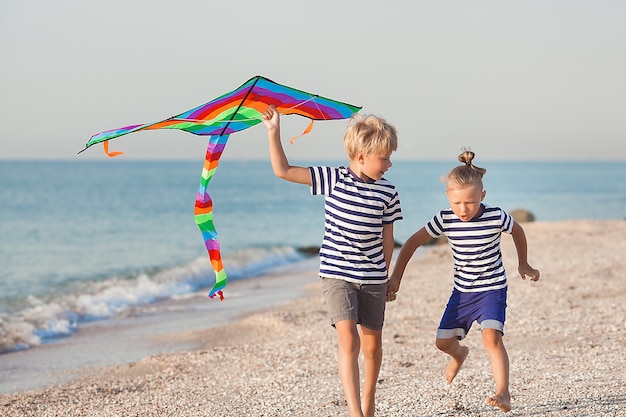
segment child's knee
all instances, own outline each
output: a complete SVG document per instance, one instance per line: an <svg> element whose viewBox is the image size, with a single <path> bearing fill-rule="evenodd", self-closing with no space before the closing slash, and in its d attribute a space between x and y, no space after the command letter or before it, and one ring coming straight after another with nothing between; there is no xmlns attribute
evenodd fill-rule
<svg viewBox="0 0 626 417"><path fill-rule="evenodd" d="M382 355L382 345L378 344L368 344L370 345L365 345L361 346L361 350L364 356L376 357Z"/></svg>
<svg viewBox="0 0 626 417"><path fill-rule="evenodd" d="M382 338L374 336L369 337L364 335L361 339L361 350L364 355L369 356L377 356L382 354Z"/></svg>
<svg viewBox="0 0 626 417"><path fill-rule="evenodd" d="M488 349L489 348L496 347L502 344L502 332L496 329L488 328L482 330L482 338L483 346Z"/></svg>
<svg viewBox="0 0 626 417"><path fill-rule="evenodd" d="M458 340L455 338L436 338L435 343L436 347L440 350L444 352L447 352L454 348L455 345L458 344Z"/></svg>

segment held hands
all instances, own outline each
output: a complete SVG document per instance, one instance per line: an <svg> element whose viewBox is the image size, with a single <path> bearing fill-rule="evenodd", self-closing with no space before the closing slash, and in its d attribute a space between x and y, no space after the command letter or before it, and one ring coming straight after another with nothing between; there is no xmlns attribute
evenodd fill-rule
<svg viewBox="0 0 626 417"><path fill-rule="evenodd" d="M518 269L519 275L520 273L521 278L525 280L527 276L530 277L531 281L538 281L540 277L540 272L529 265L527 264L522 264L524 265L519 265Z"/></svg>
<svg viewBox="0 0 626 417"><path fill-rule="evenodd" d="M400 278L398 277L392 276L387 283L386 297L386 301L395 301L397 297L397 293L399 290L400 282Z"/></svg>
<svg viewBox="0 0 626 417"><path fill-rule="evenodd" d="M279 129L280 125L280 120L279 113L274 105L270 105L268 109L263 113L262 118L264 124L268 130Z"/></svg>

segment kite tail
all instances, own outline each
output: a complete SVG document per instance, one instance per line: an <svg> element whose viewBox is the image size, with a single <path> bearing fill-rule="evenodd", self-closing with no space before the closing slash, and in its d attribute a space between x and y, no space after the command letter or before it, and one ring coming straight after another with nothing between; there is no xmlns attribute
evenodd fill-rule
<svg viewBox="0 0 626 417"><path fill-rule="evenodd" d="M217 234L215 229L213 220L212 201L207 191L207 187L215 172L220 158L229 136L227 135L221 135L219 136L211 136L209 140L199 188L197 193L194 211L194 218L202 234L212 266L215 272L216 280L208 295L212 299L217 293L221 300L225 299L222 290L226 287L227 279L226 274L223 267Z"/></svg>
<svg viewBox="0 0 626 417"><path fill-rule="evenodd" d="M311 132L313 128L314 122L314 121L312 118L309 124L305 129L302 134L299 135L294 137L290 138L290 144L293 144L295 140Z"/></svg>

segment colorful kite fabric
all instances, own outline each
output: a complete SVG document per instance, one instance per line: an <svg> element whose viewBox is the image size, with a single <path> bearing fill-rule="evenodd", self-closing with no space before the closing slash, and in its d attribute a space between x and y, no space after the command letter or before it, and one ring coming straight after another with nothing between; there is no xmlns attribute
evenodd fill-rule
<svg viewBox="0 0 626 417"><path fill-rule="evenodd" d="M349 118L362 108L278 84L262 76L255 76L235 90L198 107L156 123L133 125L106 131L93 135L82 152L92 145L103 142L106 154L112 157L123 153L108 151L108 140L142 130L169 129L180 129L197 135L210 136L195 204L194 217L201 231L216 276L215 283L208 294L212 299L217 293L222 300L227 280L222 262L218 239L213 220L212 201L207 191L207 187L215 171L230 134L252 127L262 121L262 114L273 104L282 115L296 114L312 120L303 133L308 133L312 128L314 120L333 120Z"/></svg>

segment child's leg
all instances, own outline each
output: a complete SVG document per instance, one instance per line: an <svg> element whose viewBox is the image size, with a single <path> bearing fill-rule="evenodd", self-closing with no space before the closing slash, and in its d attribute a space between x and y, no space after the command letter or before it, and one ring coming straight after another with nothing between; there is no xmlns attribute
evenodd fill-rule
<svg viewBox="0 0 626 417"><path fill-rule="evenodd" d="M483 345L490 358L492 371L496 386L496 391L494 395L486 399L487 403L498 408L503 412L507 412L511 410L509 387L509 361L507 353L502 340L502 333L498 330L490 328L486 328L482 330L482 337Z"/></svg>
<svg viewBox="0 0 626 417"><path fill-rule="evenodd" d="M363 417L360 401L360 383L358 363L358 358L360 347L360 340L355 320L341 320L335 324L338 337L338 362L339 376L342 384L350 415L350 417Z"/></svg>
<svg viewBox="0 0 626 417"><path fill-rule="evenodd" d="M451 359L445 370L445 378L448 383L452 383L452 382L458 373L469 353L469 347L461 345L456 337L451 338L436 338L436 345L438 349L451 356Z"/></svg>
<svg viewBox="0 0 626 417"><path fill-rule="evenodd" d="M461 368L469 353L469 347L460 345L459 340L464 338L469 330L473 321L475 320L472 314L472 309L468 309L467 306L472 304L474 293L463 293L454 288L451 294L437 330L436 341L436 345L438 349L451 356L451 359L446 368L445 373L445 378L448 383L452 383Z"/></svg>
<svg viewBox="0 0 626 417"><path fill-rule="evenodd" d="M362 409L364 417L373 417L375 409L375 392L382 361L382 330L373 330L361 325L361 349L363 353L364 363L364 371L365 377L362 400Z"/></svg>

